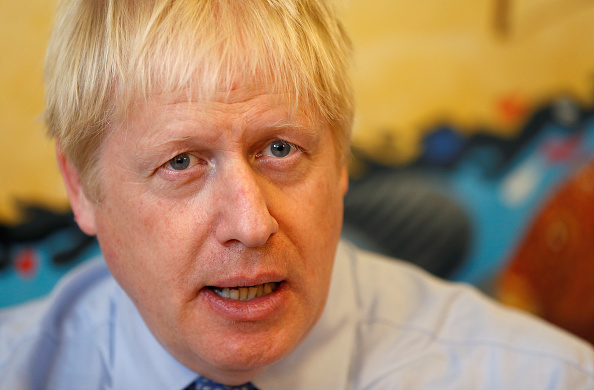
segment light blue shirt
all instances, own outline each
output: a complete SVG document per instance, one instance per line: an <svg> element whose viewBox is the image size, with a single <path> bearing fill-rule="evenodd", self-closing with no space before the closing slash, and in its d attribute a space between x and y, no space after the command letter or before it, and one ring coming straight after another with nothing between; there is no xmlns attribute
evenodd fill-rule
<svg viewBox="0 0 594 390"><path fill-rule="evenodd" d="M290 355L272 366L252 381L261 390L296 389L407 389L594 389L594 352L590 346L576 338L523 314L503 308L484 297L469 287L440 281L407 264L359 251L348 244L340 243L326 310L306 340ZM0 313L0 389L123 389L162 389L181 390L198 376L180 364L165 351L150 333L131 301L113 279L102 261L98 260L81 266L66 277L46 299Z"/></svg>

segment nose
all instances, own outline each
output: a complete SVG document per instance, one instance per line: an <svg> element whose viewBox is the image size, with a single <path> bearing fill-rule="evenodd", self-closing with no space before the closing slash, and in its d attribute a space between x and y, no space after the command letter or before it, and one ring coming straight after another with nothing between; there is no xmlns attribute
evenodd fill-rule
<svg viewBox="0 0 594 390"><path fill-rule="evenodd" d="M266 184L265 179L261 177L246 163L232 165L221 172L217 188L218 217L215 233L218 242L224 245L238 242L247 247L258 247L264 245L274 234L278 232L279 226L275 218L270 214L266 193Z"/></svg>

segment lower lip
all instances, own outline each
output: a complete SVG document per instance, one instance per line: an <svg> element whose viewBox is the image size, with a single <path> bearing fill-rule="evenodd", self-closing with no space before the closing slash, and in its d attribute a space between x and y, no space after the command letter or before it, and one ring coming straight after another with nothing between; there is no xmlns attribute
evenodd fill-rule
<svg viewBox="0 0 594 390"><path fill-rule="evenodd" d="M209 288L204 288L200 291L203 298L210 306L214 310L219 314L227 319L232 321L251 322L264 320L278 314L287 298L288 291L282 282L275 291L269 294L246 301L242 301L226 298L222 298Z"/></svg>

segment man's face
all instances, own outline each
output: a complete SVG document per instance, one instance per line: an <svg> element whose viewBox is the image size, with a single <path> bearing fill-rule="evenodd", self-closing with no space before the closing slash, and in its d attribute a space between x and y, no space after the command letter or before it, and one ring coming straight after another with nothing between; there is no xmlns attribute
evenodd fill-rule
<svg viewBox="0 0 594 390"><path fill-rule="evenodd" d="M322 313L327 295L335 251L342 226L342 198L346 189L346 172L329 127L310 113L302 111L292 117L287 106L266 91L241 87L210 101L179 99L171 95L162 95L140 102L104 143L101 156L103 199L97 204L86 202L77 209L77 218L88 221L83 228L97 234L107 263L113 275L133 300L150 329L165 348L184 365L212 379L227 383L242 383L288 353L300 343Z"/></svg>

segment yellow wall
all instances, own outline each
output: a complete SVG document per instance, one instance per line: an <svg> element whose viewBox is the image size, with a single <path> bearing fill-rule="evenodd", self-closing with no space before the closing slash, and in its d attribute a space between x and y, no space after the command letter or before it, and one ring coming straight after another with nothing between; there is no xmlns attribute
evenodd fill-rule
<svg viewBox="0 0 594 390"><path fill-rule="evenodd" d="M569 93L583 101L591 103L594 96L594 3L586 0L378 0L371 1L353 0L346 21L354 40L357 56L355 79L359 110L354 142L385 163L396 164L412 159L420 152L419 143L424 130L442 119L467 131L485 124L498 134L511 136L520 126L522 117L512 118L501 115L499 107L504 99L528 113L545 100L562 93ZM507 31L497 30L496 17L497 5L508 4Z"/></svg>
<svg viewBox="0 0 594 390"><path fill-rule="evenodd" d="M55 0L0 0L0 199L0 219L15 219L14 199L43 201L52 205L63 205L65 197L53 156L53 146L45 137L40 117L43 105L42 73L44 52L48 37Z"/></svg>
<svg viewBox="0 0 594 390"><path fill-rule="evenodd" d="M482 123L504 135L512 135L522 118L505 118L498 109L500 100L506 98L527 111L553 95L568 92L587 102L592 101L594 78L594 3L588 0L351 0L345 15L346 26L353 38L357 52L355 83L359 108L354 139L357 145L370 152L379 160L394 164L408 161L417 155L423 130L440 118L469 131ZM38 119L42 109L42 84L41 79L43 56L55 0L0 0L0 218L15 218L13 199L44 200L54 205L64 203L65 196L53 157L53 145L43 137L43 126ZM507 31L496 30L495 9L498 4L509 3Z"/></svg>

